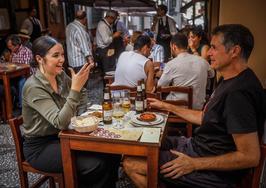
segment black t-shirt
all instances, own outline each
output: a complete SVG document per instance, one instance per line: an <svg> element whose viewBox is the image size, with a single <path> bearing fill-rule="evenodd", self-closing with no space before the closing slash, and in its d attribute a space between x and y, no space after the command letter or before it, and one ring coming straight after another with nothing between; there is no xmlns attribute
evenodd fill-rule
<svg viewBox="0 0 266 188"><path fill-rule="evenodd" d="M209 101L204 108L202 125L195 130L195 135L192 139L193 150L201 156L213 156L220 155L234 151L236 151L236 147L233 139L232 134L236 134L258 132L260 137L262 136L264 119L263 93L263 89L258 79L251 69L248 68L235 77L227 80L222 80L214 92ZM218 176L224 179L225 182L237 182L239 178L247 172L246 170L237 170L233 171L228 171L225 173L221 171L212 171Z"/></svg>
<svg viewBox="0 0 266 188"><path fill-rule="evenodd" d="M263 89L259 81L251 69L248 68L235 77L227 80L222 80L221 82L214 92L210 100L205 107L203 114L203 118L202 125L195 130L195 136L192 141L194 150L201 156L208 156L219 155L234 151L236 151L236 147L232 135L233 134L249 133L258 131L261 135L262 133L264 119L263 108Z"/></svg>

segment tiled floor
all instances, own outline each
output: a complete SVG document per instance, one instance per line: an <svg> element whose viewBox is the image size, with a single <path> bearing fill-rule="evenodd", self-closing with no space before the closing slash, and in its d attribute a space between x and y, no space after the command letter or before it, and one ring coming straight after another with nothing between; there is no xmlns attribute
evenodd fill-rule
<svg viewBox="0 0 266 188"><path fill-rule="evenodd" d="M11 131L8 125L2 123L0 126L0 188L16 188L20 187L19 184L19 178L16 160L15 148L13 140L11 135ZM102 104L103 92L102 94L103 88L103 83L102 78L100 73L94 73L90 75L89 83L87 87L89 92L89 101L93 104ZM120 171L119 176L120 174L120 179L117 183L117 188L132 188L134 187L125 175ZM34 181L37 176L36 174L29 174L29 183L35 182Z"/></svg>

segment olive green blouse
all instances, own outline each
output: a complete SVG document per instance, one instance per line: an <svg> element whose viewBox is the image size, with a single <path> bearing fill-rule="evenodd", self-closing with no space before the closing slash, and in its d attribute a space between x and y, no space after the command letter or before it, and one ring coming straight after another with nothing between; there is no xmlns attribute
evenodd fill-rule
<svg viewBox="0 0 266 188"><path fill-rule="evenodd" d="M58 94L53 90L50 84L43 74L38 70L37 70L36 74L31 76L26 82L23 88L22 99L22 114L24 122L24 135L27 137L37 137L58 134L60 130L64 130L68 128L71 118L76 115L76 110L81 98L81 93L73 90L71 90L71 80L64 71L59 75L56 78L58 86Z"/></svg>

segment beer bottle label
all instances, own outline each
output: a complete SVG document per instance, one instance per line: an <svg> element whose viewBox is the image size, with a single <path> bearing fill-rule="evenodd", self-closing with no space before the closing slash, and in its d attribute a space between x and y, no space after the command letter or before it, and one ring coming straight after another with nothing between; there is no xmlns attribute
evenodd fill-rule
<svg viewBox="0 0 266 188"><path fill-rule="evenodd" d="M112 110L104 110L103 113L103 119L104 121L108 121L112 120Z"/></svg>
<svg viewBox="0 0 266 188"><path fill-rule="evenodd" d="M138 111L143 111L143 101L135 101L135 110Z"/></svg>

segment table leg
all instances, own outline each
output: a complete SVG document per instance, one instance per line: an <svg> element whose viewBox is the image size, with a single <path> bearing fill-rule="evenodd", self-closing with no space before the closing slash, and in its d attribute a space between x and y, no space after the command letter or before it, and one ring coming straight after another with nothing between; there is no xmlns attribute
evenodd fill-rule
<svg viewBox="0 0 266 188"><path fill-rule="evenodd" d="M4 75L3 78L3 82L5 94L6 107L5 107L6 109L7 119L11 119L13 117L12 112L13 107L12 103L11 88L10 84L10 80L8 76L9 75Z"/></svg>
<svg viewBox="0 0 266 188"><path fill-rule="evenodd" d="M157 188L158 186L158 168L159 152L159 148L150 148L148 149L147 164L147 187L150 188Z"/></svg>
<svg viewBox="0 0 266 188"><path fill-rule="evenodd" d="M60 140L61 146L62 160L64 172L64 177L65 187L68 188L76 188L78 187L77 184L76 170L75 161L75 156L73 152L71 152L69 139L61 138Z"/></svg>

